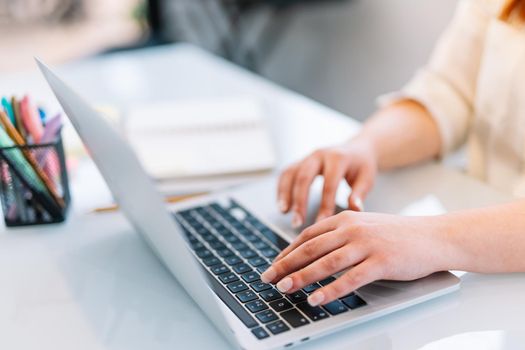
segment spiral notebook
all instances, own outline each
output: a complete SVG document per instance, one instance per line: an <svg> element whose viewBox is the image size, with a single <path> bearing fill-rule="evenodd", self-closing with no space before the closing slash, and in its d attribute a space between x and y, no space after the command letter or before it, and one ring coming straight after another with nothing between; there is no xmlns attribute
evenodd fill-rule
<svg viewBox="0 0 525 350"><path fill-rule="evenodd" d="M220 99L202 99L160 103L136 107L127 115L124 124L125 134L146 170L154 179L164 181L172 179L192 179L237 174L241 175L270 170L274 167L276 161L270 133L264 117L261 103L251 98L222 98Z"/></svg>

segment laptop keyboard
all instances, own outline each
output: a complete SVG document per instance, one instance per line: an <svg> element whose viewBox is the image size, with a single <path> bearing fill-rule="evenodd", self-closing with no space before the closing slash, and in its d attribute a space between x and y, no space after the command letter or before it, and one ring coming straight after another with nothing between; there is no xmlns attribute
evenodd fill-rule
<svg viewBox="0 0 525 350"><path fill-rule="evenodd" d="M322 307L312 307L306 301L308 294L332 282L335 278L331 277L310 285L292 294L281 294L274 286L262 282L259 275L270 266L272 260L289 244L232 199L227 207L217 203L192 208L173 214L185 233L189 245L198 259L204 267L211 287L217 295L258 339L263 339L318 321L365 306L366 302L354 292Z"/></svg>

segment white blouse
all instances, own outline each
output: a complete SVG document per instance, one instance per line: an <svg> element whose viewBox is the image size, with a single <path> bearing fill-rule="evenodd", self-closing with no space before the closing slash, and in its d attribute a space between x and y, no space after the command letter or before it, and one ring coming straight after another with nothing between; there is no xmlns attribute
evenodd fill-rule
<svg viewBox="0 0 525 350"><path fill-rule="evenodd" d="M499 0L461 0L453 19L439 41L428 64L418 72L408 84L400 91L380 98L380 105L404 98L416 100L425 106L438 124L442 139L442 156L466 144L468 157L468 173L473 176L516 196L525 197L525 28L500 21L497 17L503 3Z"/></svg>

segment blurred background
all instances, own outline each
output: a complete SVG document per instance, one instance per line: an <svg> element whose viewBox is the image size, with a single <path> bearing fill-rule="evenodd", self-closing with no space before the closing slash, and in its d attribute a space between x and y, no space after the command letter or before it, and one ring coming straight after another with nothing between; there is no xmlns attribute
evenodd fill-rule
<svg viewBox="0 0 525 350"><path fill-rule="evenodd" d="M57 64L92 55L102 55L121 50L131 50L177 42L190 42L348 115L363 121L373 110L375 97L399 87L425 62L436 39L452 15L457 0L179 0L0 0L0 73L28 70L33 64L32 57L35 52L45 52L49 63Z"/></svg>

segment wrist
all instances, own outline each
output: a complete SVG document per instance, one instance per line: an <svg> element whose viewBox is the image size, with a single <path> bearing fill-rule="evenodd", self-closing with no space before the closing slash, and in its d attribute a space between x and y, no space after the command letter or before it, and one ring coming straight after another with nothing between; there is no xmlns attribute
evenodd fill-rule
<svg viewBox="0 0 525 350"><path fill-rule="evenodd" d="M435 217L431 217L431 226L433 229L429 231L435 246L437 247L435 261L436 259L435 267L436 271L457 270L465 270L467 265L467 255L461 248L460 238L458 232L462 231L461 226L461 220L458 221L457 214L444 214Z"/></svg>
<svg viewBox="0 0 525 350"><path fill-rule="evenodd" d="M345 147L350 148L359 149L360 153L364 155L374 163L378 168L378 161L379 159L376 146L373 138L368 135L362 131L344 144Z"/></svg>

